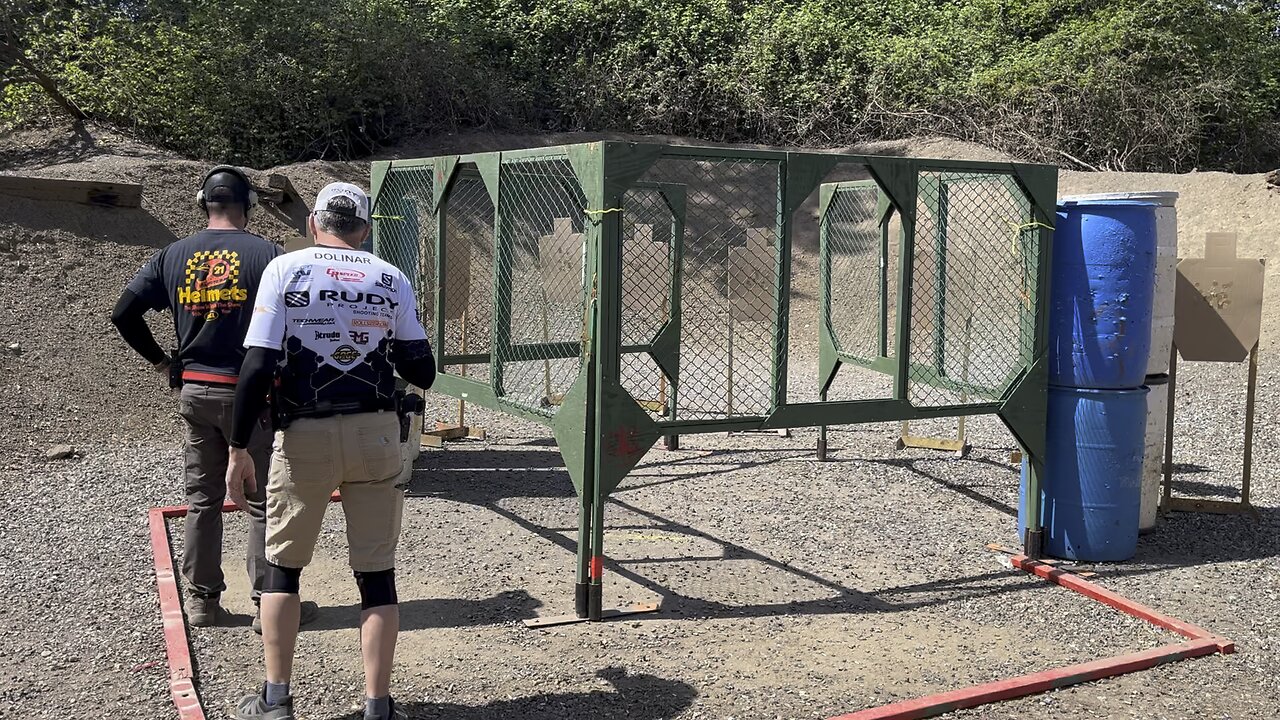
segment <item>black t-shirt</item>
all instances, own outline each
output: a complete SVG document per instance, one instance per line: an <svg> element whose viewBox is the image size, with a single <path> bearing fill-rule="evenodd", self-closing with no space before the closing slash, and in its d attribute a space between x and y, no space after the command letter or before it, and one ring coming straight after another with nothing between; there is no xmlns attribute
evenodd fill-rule
<svg viewBox="0 0 1280 720"><path fill-rule="evenodd" d="M251 319L253 304L263 272L270 261L282 253L280 248L259 236L240 230L204 230L159 250L126 287L153 310L169 309L173 312L175 329L179 343L178 358L184 369L231 375L238 375L244 356L243 341Z"/></svg>

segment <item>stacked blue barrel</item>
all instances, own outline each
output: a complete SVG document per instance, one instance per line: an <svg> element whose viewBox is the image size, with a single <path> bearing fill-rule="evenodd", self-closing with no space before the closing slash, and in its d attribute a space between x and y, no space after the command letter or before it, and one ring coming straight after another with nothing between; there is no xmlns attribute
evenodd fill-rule
<svg viewBox="0 0 1280 720"><path fill-rule="evenodd" d="M1150 354L1154 280L1157 249L1155 201L1081 198L1059 202L1057 213L1050 293L1048 410L1045 473L1041 486L1045 554L1082 561L1117 561L1132 558L1137 546L1148 390L1144 383ZM1020 534L1026 519L1019 516Z"/></svg>

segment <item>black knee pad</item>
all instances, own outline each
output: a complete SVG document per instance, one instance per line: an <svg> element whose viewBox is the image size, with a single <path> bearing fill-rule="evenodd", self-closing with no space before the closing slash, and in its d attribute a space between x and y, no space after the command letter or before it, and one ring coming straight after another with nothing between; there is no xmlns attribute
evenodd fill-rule
<svg viewBox="0 0 1280 720"><path fill-rule="evenodd" d="M362 611L377 607L398 604L395 582L394 568L382 571L372 572L353 572L355 577L361 597L361 603Z"/></svg>
<svg viewBox="0 0 1280 720"><path fill-rule="evenodd" d="M264 574L262 593L271 593L298 594L300 587L300 577L302 570L298 568L291 568L279 566L268 562Z"/></svg>

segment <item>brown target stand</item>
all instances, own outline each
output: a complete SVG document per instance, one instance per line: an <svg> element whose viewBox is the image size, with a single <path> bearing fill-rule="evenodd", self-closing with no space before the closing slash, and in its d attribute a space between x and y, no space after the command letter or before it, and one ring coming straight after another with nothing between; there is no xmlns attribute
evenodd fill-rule
<svg viewBox="0 0 1280 720"><path fill-rule="evenodd" d="M1207 233L1204 258L1182 258L1177 265L1174 338L1169 369L1169 396L1162 498L1160 504L1161 512L1177 511L1257 514L1250 502L1250 487L1254 420L1265 264L1264 259L1242 259L1237 257L1237 235L1233 233ZM1242 467L1240 502L1173 497L1172 490L1174 423L1178 359L1188 362L1248 363Z"/></svg>

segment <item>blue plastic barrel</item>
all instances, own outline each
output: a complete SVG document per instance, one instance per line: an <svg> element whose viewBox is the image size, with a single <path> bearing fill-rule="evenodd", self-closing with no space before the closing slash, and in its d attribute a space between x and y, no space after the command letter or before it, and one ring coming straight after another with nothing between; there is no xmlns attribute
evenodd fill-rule
<svg viewBox="0 0 1280 720"><path fill-rule="evenodd" d="M1078 200L1059 203L1054 237L1049 320L1049 382L1054 385L1103 389L1127 389L1142 386L1150 354L1154 282L1157 251L1156 203L1115 200Z"/></svg>
<svg viewBox="0 0 1280 720"><path fill-rule="evenodd" d="M1044 553L1056 557L1085 561L1122 561L1134 556L1138 537L1147 389L1105 390L1053 387L1048 388L1046 471L1041 486ZM1024 460L1018 517L1019 537L1024 536L1027 466Z"/></svg>

